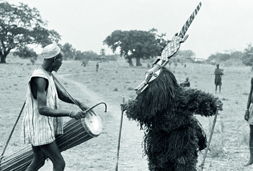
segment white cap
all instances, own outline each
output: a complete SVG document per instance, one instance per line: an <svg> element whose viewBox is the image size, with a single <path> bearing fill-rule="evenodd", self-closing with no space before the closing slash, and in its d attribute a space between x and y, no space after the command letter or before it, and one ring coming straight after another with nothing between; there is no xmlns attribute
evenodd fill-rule
<svg viewBox="0 0 253 171"><path fill-rule="evenodd" d="M60 47L55 43L51 43L53 44L50 44L44 47L42 51L41 55L44 59L48 59L52 58L56 56L61 52Z"/></svg>

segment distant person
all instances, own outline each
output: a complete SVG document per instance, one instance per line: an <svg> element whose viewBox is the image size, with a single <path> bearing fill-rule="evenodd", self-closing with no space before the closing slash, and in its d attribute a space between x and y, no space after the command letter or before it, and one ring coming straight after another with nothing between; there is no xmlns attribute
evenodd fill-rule
<svg viewBox="0 0 253 171"><path fill-rule="evenodd" d="M86 65L85 61L82 61L81 66L87 67L86 66Z"/></svg>
<svg viewBox="0 0 253 171"><path fill-rule="evenodd" d="M217 92L217 88L219 87L219 92L221 92L222 81L223 69L221 69L219 68L219 64L217 64L216 67L214 74L215 76L215 81L214 79L215 87L215 92Z"/></svg>
<svg viewBox="0 0 253 171"><path fill-rule="evenodd" d="M81 64L81 66L86 67L88 63L88 61L87 60L83 60Z"/></svg>
<svg viewBox="0 0 253 171"><path fill-rule="evenodd" d="M33 157L31 162L25 171L38 171L44 164L46 159L48 158L53 162L53 171L63 171L65 167L65 162L57 144L55 140L56 136L63 133L63 128L62 117L68 117L72 118L79 119L86 114L82 111L78 111L76 112L68 110L65 110L58 108L59 100L69 103L74 104L74 103L70 98L67 93L63 91L63 90L55 80L52 74L53 71L57 72L62 64L63 56L59 47L55 44L51 44L43 48L42 55L41 55L44 59L42 65L35 69L32 74L27 85L26 103L24 110L24 116L22 125L23 129L24 143L31 144L33 152ZM85 105L76 100L76 102L84 109L88 109Z"/></svg>
<svg viewBox="0 0 253 171"><path fill-rule="evenodd" d="M245 118L245 119L248 123L250 128L249 139L249 147L250 155L249 160L247 164L244 166L248 166L252 164L253 164L253 93L252 95L253 87L253 77L251 80L251 84L250 93L249 93L247 105L244 118Z"/></svg>
<svg viewBox="0 0 253 171"><path fill-rule="evenodd" d="M182 83L180 83L180 86L185 87L190 87L190 84L188 76L185 81Z"/></svg>
<svg viewBox="0 0 253 171"><path fill-rule="evenodd" d="M30 60L32 65L34 65L36 60L36 57L31 57Z"/></svg>
<svg viewBox="0 0 253 171"><path fill-rule="evenodd" d="M99 62L97 62L96 65L96 72L98 72L99 68Z"/></svg>

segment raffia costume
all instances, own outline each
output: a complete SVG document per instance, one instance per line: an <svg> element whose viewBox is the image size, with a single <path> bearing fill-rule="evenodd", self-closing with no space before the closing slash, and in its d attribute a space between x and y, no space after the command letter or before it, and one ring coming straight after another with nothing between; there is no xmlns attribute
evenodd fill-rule
<svg viewBox="0 0 253 171"><path fill-rule="evenodd" d="M124 106L126 110L126 114L128 118L138 121L140 123L141 129L145 129L144 144L144 153L148 156L149 166L149 170L154 171L195 171L198 156L197 151L206 148L206 137L204 132L196 118L192 115L199 114L203 116L210 116L215 114L217 110L216 103L218 99L211 95L195 89L186 89L179 86L175 77L169 70L163 68L159 76L155 80L150 83L148 87L133 100L131 100Z"/></svg>

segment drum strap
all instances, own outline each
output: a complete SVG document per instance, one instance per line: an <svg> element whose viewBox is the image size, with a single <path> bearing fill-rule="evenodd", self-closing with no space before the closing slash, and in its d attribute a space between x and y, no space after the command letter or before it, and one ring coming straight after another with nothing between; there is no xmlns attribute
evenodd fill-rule
<svg viewBox="0 0 253 171"><path fill-rule="evenodd" d="M67 95L75 105L77 105L81 110L81 108L77 102L68 92L56 77L52 74L53 77L55 82L58 84Z"/></svg>
<svg viewBox="0 0 253 171"><path fill-rule="evenodd" d="M68 97L72 100L74 104L78 106L81 110L83 110L81 106L77 102L68 92L56 77L52 74L53 77L55 82L59 85L62 90L66 93ZM98 103L95 105L91 107L90 107L83 112L90 112L94 113L92 110L92 109L101 104L104 104L105 108L105 112L107 112L107 106L105 102L102 102Z"/></svg>

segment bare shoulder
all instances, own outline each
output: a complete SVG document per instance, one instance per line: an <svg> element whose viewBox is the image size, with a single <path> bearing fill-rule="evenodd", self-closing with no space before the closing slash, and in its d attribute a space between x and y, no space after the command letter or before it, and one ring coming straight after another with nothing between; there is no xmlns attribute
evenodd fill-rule
<svg viewBox="0 0 253 171"><path fill-rule="evenodd" d="M37 87L35 88L39 91L43 91L47 89L48 84L48 80L42 77L33 77L31 80L31 87Z"/></svg>

